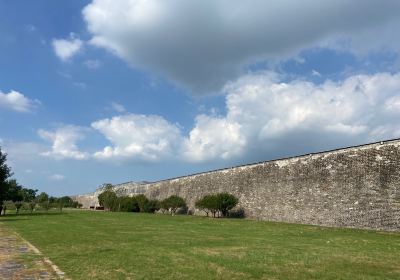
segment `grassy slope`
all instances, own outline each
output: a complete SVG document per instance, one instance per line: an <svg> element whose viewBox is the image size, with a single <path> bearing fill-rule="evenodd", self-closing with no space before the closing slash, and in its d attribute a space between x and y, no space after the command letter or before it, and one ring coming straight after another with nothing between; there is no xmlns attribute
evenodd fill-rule
<svg viewBox="0 0 400 280"><path fill-rule="evenodd" d="M400 234L346 229L335 229L309 226L240 220L208 219L203 217L154 215L148 214L88 212L82 211L71 211L63 214L8 216L0 219L0 225L11 227L36 246L66 273L71 279L354 279L400 279Z"/></svg>

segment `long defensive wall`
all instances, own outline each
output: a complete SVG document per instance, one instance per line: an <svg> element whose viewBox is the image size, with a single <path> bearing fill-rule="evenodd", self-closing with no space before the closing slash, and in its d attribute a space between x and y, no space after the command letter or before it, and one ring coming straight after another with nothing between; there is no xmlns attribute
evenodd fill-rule
<svg viewBox="0 0 400 280"><path fill-rule="evenodd" d="M145 195L153 199L163 199L171 195L178 195L186 199L189 207L196 215L200 211L195 209L194 203L206 194L222 192L228 192L237 196L246 216L253 219L284 222L330 226L364 228L394 231L400 231L400 139L387 141L276 160L218 170L145 184Z"/></svg>

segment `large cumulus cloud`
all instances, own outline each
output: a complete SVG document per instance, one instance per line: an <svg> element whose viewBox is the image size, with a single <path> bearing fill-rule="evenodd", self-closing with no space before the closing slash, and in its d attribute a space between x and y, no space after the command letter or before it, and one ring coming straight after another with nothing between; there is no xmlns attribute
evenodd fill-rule
<svg viewBox="0 0 400 280"><path fill-rule="evenodd" d="M203 116L197 119L195 126L186 139L184 155L187 160L194 161L201 161L213 159L230 159L239 158L251 160L259 160L278 156L303 153L307 151L314 151L352 144L358 144L385 139L400 137L400 74L381 73L373 75L356 75L339 82L327 81L320 85L302 80L294 80L290 82L281 82L279 75L268 73L260 73L245 76L226 86L225 90L227 94L226 98L227 114L223 116Z"/></svg>
<svg viewBox="0 0 400 280"><path fill-rule="evenodd" d="M283 58L296 53L305 48L322 44L343 48L349 48L353 51L382 47L380 39L387 41L389 32L395 32L399 25L397 20L400 9L400 2L396 0L356 0L352 1L340 0L325 1L315 0L296 1L282 0L265 1L261 0L242 1L238 0L122 0L118 1L106 0L95 0L82 11L92 36L91 43L106 48L122 58L135 67L146 69L161 74L177 84L182 85L197 93L201 93L219 90L228 80L236 78L246 65L270 58ZM372 39L373 37L375 44L362 44ZM399 42L391 37L390 42ZM392 43L396 48L400 45Z"/></svg>
<svg viewBox="0 0 400 280"><path fill-rule="evenodd" d="M183 134L178 125L169 122L160 116L127 114L95 122L91 125L113 144L94 154L95 158L104 159L109 158L151 161L163 161L167 160L196 162L219 161L230 162L264 160L270 158L296 154L398 137L400 136L400 74L380 73L372 75L354 75L340 82L327 81L321 85L303 80L295 80L288 82L282 82L282 77L274 73L265 72L244 76L234 82L229 83L224 89L226 93L226 115L202 114L197 116L188 134Z"/></svg>

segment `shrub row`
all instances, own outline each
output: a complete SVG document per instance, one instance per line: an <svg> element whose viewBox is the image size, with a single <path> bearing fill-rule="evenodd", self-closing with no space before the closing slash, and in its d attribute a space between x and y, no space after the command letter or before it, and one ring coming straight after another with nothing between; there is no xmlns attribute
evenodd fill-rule
<svg viewBox="0 0 400 280"><path fill-rule="evenodd" d="M98 196L99 204L104 207L105 210L119 212L142 212L153 213L160 210L163 213L169 213L172 215L176 214L180 209L182 213L188 214L186 201L181 197L173 195L163 200L150 200L143 194L131 197L127 196L117 196L113 189L113 185L106 185L105 190ZM225 193L212 194L204 196L204 197L196 202L195 207L205 212L208 217L211 212L212 217L229 217L232 209L238 204L238 198L231 194L224 192Z"/></svg>

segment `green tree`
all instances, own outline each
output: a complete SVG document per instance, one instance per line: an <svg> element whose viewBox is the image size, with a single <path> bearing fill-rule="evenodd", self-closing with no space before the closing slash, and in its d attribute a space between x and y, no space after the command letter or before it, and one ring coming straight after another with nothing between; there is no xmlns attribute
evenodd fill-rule
<svg viewBox="0 0 400 280"><path fill-rule="evenodd" d="M17 215L22 205L23 196L22 195L22 186L19 185L15 179L11 179L6 182L7 183L5 196L5 200L10 201L12 201L16 209ZM5 215L5 211L6 207L4 207L4 213Z"/></svg>
<svg viewBox="0 0 400 280"><path fill-rule="evenodd" d="M3 152L2 151L0 146L0 215L1 215L3 208L3 204L6 199L6 195L8 187L7 179L12 176L12 173L10 168L6 163L7 158L7 154Z"/></svg>
<svg viewBox="0 0 400 280"><path fill-rule="evenodd" d="M23 200L30 211L32 213L36 205L36 194L38 190L31 189L27 188L22 188L22 194Z"/></svg>
<svg viewBox="0 0 400 280"><path fill-rule="evenodd" d="M32 213L35 208L37 203L36 200L33 200L27 203L28 205L28 207L31 213Z"/></svg>
<svg viewBox="0 0 400 280"><path fill-rule="evenodd" d="M135 197L135 198L138 204L140 211L141 212L146 212L147 205L149 201L147 197L143 194L141 194L136 196Z"/></svg>
<svg viewBox="0 0 400 280"><path fill-rule="evenodd" d="M48 200L46 201L44 201L39 204L41 208L42 208L47 212L51 207L50 201Z"/></svg>
<svg viewBox="0 0 400 280"><path fill-rule="evenodd" d="M64 197L60 197L56 200L58 200L58 202L62 204L62 207L73 207L74 203L74 202L71 197L67 196L62 196Z"/></svg>
<svg viewBox="0 0 400 280"><path fill-rule="evenodd" d="M19 214L19 211L22 206L23 206L23 202L21 201L18 201L14 202L14 203L16 210L16 214Z"/></svg>
<svg viewBox="0 0 400 280"><path fill-rule="evenodd" d="M234 195L224 192L225 193L220 193L216 195L218 209L220 213L221 213L223 217L227 217L229 213L229 210L233 209L238 203L240 201Z"/></svg>
<svg viewBox="0 0 400 280"><path fill-rule="evenodd" d="M211 212L214 218L221 213L222 217L227 217L230 210L234 208L238 203L238 199L234 195L224 192L225 193L212 194L204 196L204 197L196 202L195 205L197 208L206 212L207 216L209 216L209 212Z"/></svg>
<svg viewBox="0 0 400 280"><path fill-rule="evenodd" d="M203 197L203 209L208 209L209 212L211 212L213 217L215 218L217 213L218 213L218 203L217 196L212 194L211 195L207 195Z"/></svg>
<svg viewBox="0 0 400 280"><path fill-rule="evenodd" d="M27 188L23 188L21 194L22 192L23 201L26 202L30 202L35 200L36 196L36 194L38 190L31 189Z"/></svg>
<svg viewBox="0 0 400 280"><path fill-rule="evenodd" d="M47 193L43 192L42 192L37 196L36 201L37 199L38 203L42 203L46 201L49 201L49 195Z"/></svg>
<svg viewBox="0 0 400 280"><path fill-rule="evenodd" d="M118 211L127 212L139 212L140 210L139 205L135 197L123 196L118 198L120 202L119 204L120 206L120 210Z"/></svg>
<svg viewBox="0 0 400 280"><path fill-rule="evenodd" d="M148 200L146 204L144 206L144 212L149 213L153 213L159 210L160 209L159 202L158 200Z"/></svg>
<svg viewBox="0 0 400 280"><path fill-rule="evenodd" d="M169 207L167 199L163 199L165 200L161 200L159 203L159 210L160 208L163 214L167 211L169 211Z"/></svg>
<svg viewBox="0 0 400 280"><path fill-rule="evenodd" d="M42 208L47 211L50 209L50 202L49 200L50 198L48 194L44 192L41 192L37 197L36 199L41 208Z"/></svg>
<svg viewBox="0 0 400 280"><path fill-rule="evenodd" d="M105 187L105 191L102 192L98 197L99 204L105 208L106 210L113 211L115 210L115 205L117 204L118 200L116 193L113 191L113 187L111 184L107 184Z"/></svg>
<svg viewBox="0 0 400 280"><path fill-rule="evenodd" d="M164 200L163 204L164 206L165 207L170 210L172 216L173 215L174 215L178 209L185 207L186 207L186 203L184 199L181 197L174 195L172 195Z"/></svg>
<svg viewBox="0 0 400 280"><path fill-rule="evenodd" d="M207 198L208 200L207 196L204 196L204 197L196 201L195 206L197 208L200 210L201 210L205 212L207 217L209 217L210 210L207 204Z"/></svg>
<svg viewBox="0 0 400 280"><path fill-rule="evenodd" d="M55 203L54 203L57 209L58 209L61 213L64 206L65 208L64 204L65 205L63 200L60 198L58 198Z"/></svg>
<svg viewBox="0 0 400 280"><path fill-rule="evenodd" d="M83 205L77 201L74 201L72 205L73 208L82 208Z"/></svg>
<svg viewBox="0 0 400 280"><path fill-rule="evenodd" d="M21 208L22 204L23 197L22 193L22 189L23 189L21 185L19 185L15 179L12 179L8 181L8 188L6 198L7 200L11 200L14 204L16 208L16 213L19 213L19 209Z"/></svg>

